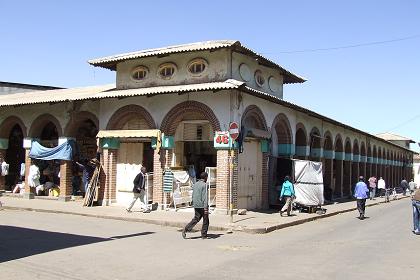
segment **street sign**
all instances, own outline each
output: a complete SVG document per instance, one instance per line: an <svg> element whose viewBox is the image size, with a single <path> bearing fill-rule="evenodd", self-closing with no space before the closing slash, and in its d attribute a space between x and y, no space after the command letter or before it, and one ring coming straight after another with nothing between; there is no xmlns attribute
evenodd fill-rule
<svg viewBox="0 0 420 280"><path fill-rule="evenodd" d="M237 123L235 122L231 122L229 126L229 132L230 136L234 142L238 137L239 135L239 128Z"/></svg>

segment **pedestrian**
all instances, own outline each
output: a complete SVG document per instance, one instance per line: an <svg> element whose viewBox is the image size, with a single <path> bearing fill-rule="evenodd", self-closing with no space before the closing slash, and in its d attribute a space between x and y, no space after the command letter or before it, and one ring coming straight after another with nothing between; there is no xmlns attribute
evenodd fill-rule
<svg viewBox="0 0 420 280"><path fill-rule="evenodd" d="M81 172L82 170L82 181L83 191L82 189L83 194L85 194L88 188L89 183L93 175L95 168L94 164L95 162L93 160L89 161L88 159L84 159L83 158L82 163L80 163L76 161L75 163L79 169Z"/></svg>
<svg viewBox="0 0 420 280"><path fill-rule="evenodd" d="M185 227L182 232L182 237L186 240L186 233L191 231L196 224L203 218L203 222L201 231L201 235L202 239L207 239L207 234L209 225L208 206L208 195L206 182L209 175L205 172L201 172L200 175L200 179L193 185L192 204L195 213L194 217Z"/></svg>
<svg viewBox="0 0 420 280"><path fill-rule="evenodd" d="M377 186L380 197L382 198L382 197L385 193L386 185L384 180L381 176L380 179L379 178Z"/></svg>
<svg viewBox="0 0 420 280"><path fill-rule="evenodd" d="M365 217L365 204L366 202L368 189L366 184L365 184L363 176L360 176L359 178L359 182L357 183L355 187L354 196L357 200L357 208L359 212L359 219L363 220Z"/></svg>
<svg viewBox="0 0 420 280"><path fill-rule="evenodd" d="M409 189L409 185L407 181L405 179L404 177L400 184L400 186L402 190L402 195L406 195L407 190Z"/></svg>
<svg viewBox="0 0 420 280"><path fill-rule="evenodd" d="M373 177L370 177L368 181L369 183L370 200L375 200L376 192L376 181L377 181L376 177L372 176Z"/></svg>
<svg viewBox="0 0 420 280"><path fill-rule="evenodd" d="M135 178L133 182L134 185L133 190L133 197L132 201L129 206L126 210L127 212L131 212L131 210L138 198L140 200L141 208L143 209L143 213L149 213L151 212L149 208L148 209L148 204L146 200L145 201L146 196L145 185L146 178L145 177L147 171L145 166L141 167L140 171Z"/></svg>
<svg viewBox="0 0 420 280"><path fill-rule="evenodd" d="M414 192L417 187L416 182L415 184L414 179L411 179L409 183L410 195L413 195Z"/></svg>
<svg viewBox="0 0 420 280"><path fill-rule="evenodd" d="M413 218L413 224L414 230L413 228L413 233L417 235L420 235L420 225L419 227L420 221L420 188L415 191L413 196L412 199Z"/></svg>
<svg viewBox="0 0 420 280"><path fill-rule="evenodd" d="M285 203L281 210L280 211L280 217L286 210L287 212L287 216L290 216L292 201L294 199L295 195L294 187L292 183L291 182L290 176L285 176L282 186L279 198L280 202L284 198L286 199Z"/></svg>

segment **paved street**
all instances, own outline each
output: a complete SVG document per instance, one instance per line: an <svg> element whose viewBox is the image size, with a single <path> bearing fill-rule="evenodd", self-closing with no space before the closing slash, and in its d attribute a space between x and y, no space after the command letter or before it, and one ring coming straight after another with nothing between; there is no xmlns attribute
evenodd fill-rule
<svg viewBox="0 0 420 280"><path fill-rule="evenodd" d="M179 231L173 228L133 222L84 217L79 216L11 210L0 211L0 279L270 279L361 279L415 279L420 273L419 253L420 239L411 233L412 221L410 201L405 199L367 208L368 219L360 222L355 211L261 235L254 235L243 233L226 234L222 232L212 232L212 240L200 240L198 232L189 234L189 240L183 240Z"/></svg>

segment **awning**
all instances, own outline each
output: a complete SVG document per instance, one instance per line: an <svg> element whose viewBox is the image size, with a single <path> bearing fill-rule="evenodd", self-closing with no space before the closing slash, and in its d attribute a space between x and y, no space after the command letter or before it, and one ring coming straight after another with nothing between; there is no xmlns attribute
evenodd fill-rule
<svg viewBox="0 0 420 280"><path fill-rule="evenodd" d="M99 138L152 138L154 137L160 139L160 130L156 129L151 129L147 130L100 130L97 135L96 137Z"/></svg>

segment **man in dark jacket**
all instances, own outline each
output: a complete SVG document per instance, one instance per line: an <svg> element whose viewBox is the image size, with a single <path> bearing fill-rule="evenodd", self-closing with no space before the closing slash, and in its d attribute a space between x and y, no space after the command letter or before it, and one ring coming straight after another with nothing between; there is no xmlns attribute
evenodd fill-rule
<svg viewBox="0 0 420 280"><path fill-rule="evenodd" d="M125 211L130 212L136 201L138 199L140 200L141 208L143 209L143 213L149 213L150 211L147 205L147 201L145 201L145 182L146 168L143 166L141 169L140 173L136 176L133 182L134 185L133 190L133 199L129 206Z"/></svg>
<svg viewBox="0 0 420 280"><path fill-rule="evenodd" d="M203 223L201 231L201 237L206 240L207 236L207 233L209 225L208 206L208 195L206 182L209 175L205 172L200 173L200 180L196 182L193 186L192 203L195 211L195 215L191 222L186 225L182 232L182 235L185 240L186 236L186 233L191 231L196 224L203 218Z"/></svg>

